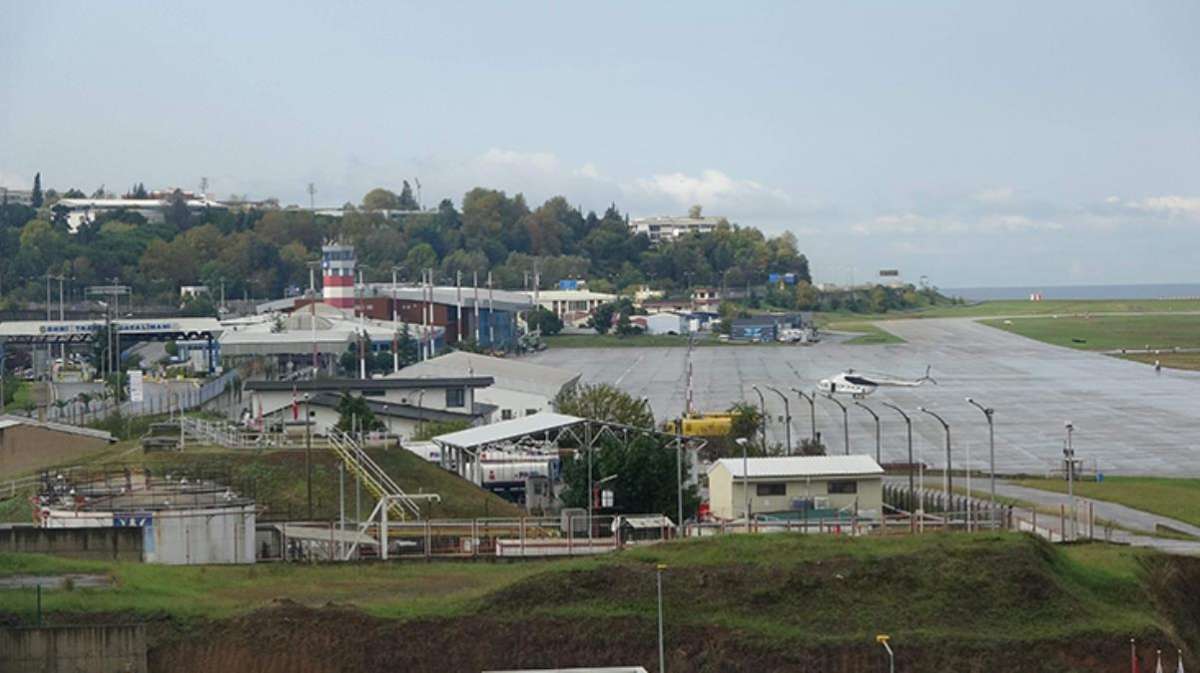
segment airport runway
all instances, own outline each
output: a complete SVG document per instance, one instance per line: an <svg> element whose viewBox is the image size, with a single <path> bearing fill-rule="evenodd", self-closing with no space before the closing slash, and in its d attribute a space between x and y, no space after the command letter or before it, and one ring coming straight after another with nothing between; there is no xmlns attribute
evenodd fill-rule
<svg viewBox="0 0 1200 673"><path fill-rule="evenodd" d="M982 413L965 402L966 395L995 408L997 471L1041 474L1061 464L1066 421L1074 422L1074 445L1079 458L1107 473L1173 476L1200 476L1200 372L1154 371L1152 367L1107 356L1048 345L963 319L924 319L887 322L885 326L908 343L876 346L852 346L827 341L814 346L706 347L693 350L694 400L699 410L723 410L739 399L759 403L751 385L773 386L790 395L793 443L810 432L809 406L788 389L812 390L817 380L850 368L905 377L919 377L929 363L938 384L912 388L882 388L865 400L882 418L883 460L900 461L907 458L903 419L877 402L896 403L913 417L914 457L935 468L945 466L945 434L935 419L916 410L922 405L944 416L951 426L953 468L987 469L987 425ZM584 381L615 383L634 395L647 397L659 419L677 416L684 408L686 381L686 348L569 349L564 347L537 354L532 361L582 372ZM843 452L842 413L833 402L817 400L816 425L831 453ZM848 404L851 452L875 454L875 426L868 412ZM771 441L783 442L783 403L766 389Z"/></svg>

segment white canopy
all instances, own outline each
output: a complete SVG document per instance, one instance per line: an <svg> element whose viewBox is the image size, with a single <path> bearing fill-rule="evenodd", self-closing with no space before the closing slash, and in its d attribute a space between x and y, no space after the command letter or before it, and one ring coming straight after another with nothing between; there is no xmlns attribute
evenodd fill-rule
<svg viewBox="0 0 1200 673"><path fill-rule="evenodd" d="M496 423L467 429L434 437L433 441L440 445L463 449L472 449L498 443L515 440L530 435L562 428L584 422L585 418L549 412L541 412L535 414Z"/></svg>

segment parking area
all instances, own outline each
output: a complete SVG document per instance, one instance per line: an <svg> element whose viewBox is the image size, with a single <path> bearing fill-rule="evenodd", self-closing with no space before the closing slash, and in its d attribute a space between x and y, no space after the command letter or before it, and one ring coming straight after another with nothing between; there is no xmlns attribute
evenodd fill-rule
<svg viewBox="0 0 1200 673"><path fill-rule="evenodd" d="M813 346L757 346L696 348L693 352L694 400L699 410L723 410L739 399L759 403L751 385L773 386L790 395L793 442L810 433L809 407L789 389L811 390L818 380L849 368L907 378L920 376L928 364L938 384L912 388L881 388L864 401L881 415L884 461L906 460L904 425L899 415L877 403L887 400L913 415L914 453L929 466L943 467L945 434L934 419L916 410L922 405L942 415L951 426L954 467L987 468L987 426L982 413L964 402L967 395L995 409L998 471L1042 474L1060 462L1067 420L1075 424L1074 445L1079 458L1107 473L1173 476L1200 476L1200 372L1154 371L1152 367L1107 356L1047 345L960 318L890 321L885 327L907 341L901 344L866 346L826 342ZM687 351L683 348L616 348L608 349L553 349L532 357L535 362L580 371L584 381L614 383L634 395L647 397L660 420L679 415L685 406ZM821 399L816 408L816 427L832 453L843 451L842 413L834 403ZM875 453L875 424L868 413L848 403L851 452ZM766 390L771 440L783 443L783 402Z"/></svg>

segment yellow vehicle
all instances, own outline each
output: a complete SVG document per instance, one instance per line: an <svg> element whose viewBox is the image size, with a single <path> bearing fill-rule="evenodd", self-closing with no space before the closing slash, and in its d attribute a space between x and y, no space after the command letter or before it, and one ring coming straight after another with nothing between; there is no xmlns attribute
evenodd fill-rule
<svg viewBox="0 0 1200 673"><path fill-rule="evenodd" d="M664 430L671 433L699 437L716 437L727 436L732 429L733 415L726 412L713 412L711 413L688 414L676 419L669 420L664 423Z"/></svg>

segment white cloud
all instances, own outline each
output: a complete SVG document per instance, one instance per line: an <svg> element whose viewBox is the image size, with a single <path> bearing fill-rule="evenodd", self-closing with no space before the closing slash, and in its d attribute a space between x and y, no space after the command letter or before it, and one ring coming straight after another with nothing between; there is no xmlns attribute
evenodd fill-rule
<svg viewBox="0 0 1200 673"><path fill-rule="evenodd" d="M702 205L708 212L735 217L740 214L786 210L791 204L791 197L781 190L771 188L752 180L734 178L719 170L708 169L695 176L679 172L653 175L649 177L636 179L633 183L624 187L625 192L636 201L645 201L649 205L669 206L681 210L696 204Z"/></svg>
<svg viewBox="0 0 1200 673"><path fill-rule="evenodd" d="M898 234L911 235L927 233L941 234L960 233L967 231L967 226L956 219L935 218L909 212L909 213L879 215L867 221L852 224L851 229L854 233L862 235Z"/></svg>
<svg viewBox="0 0 1200 673"><path fill-rule="evenodd" d="M1200 219L1200 197L1193 197L1173 195L1149 197L1125 204L1135 210L1165 215L1172 218Z"/></svg>
<svg viewBox="0 0 1200 673"><path fill-rule="evenodd" d="M588 162L575 171L575 174L581 177L599 180L603 178L598 169L593 163Z"/></svg>
<svg viewBox="0 0 1200 673"><path fill-rule="evenodd" d="M972 196L973 199L982 203L995 204L1009 202L1013 197L1015 193L1013 187L999 187L981 190Z"/></svg>
<svg viewBox="0 0 1200 673"><path fill-rule="evenodd" d="M554 173L560 169L560 162L555 154L544 152L523 152L498 148L492 148L476 158L475 162L482 167L496 167L523 170L532 170L547 173Z"/></svg>

